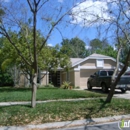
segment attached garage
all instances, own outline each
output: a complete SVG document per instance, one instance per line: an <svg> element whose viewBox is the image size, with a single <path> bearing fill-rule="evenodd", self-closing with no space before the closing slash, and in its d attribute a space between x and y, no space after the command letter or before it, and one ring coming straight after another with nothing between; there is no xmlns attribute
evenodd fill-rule
<svg viewBox="0 0 130 130"><path fill-rule="evenodd" d="M87 81L90 75L91 75L97 71L103 69L114 69L116 65L116 60L113 58L108 56L97 54L93 54L83 59L79 58L71 58L72 66L72 68L70 70L68 75L69 77L65 79L67 79L73 84L71 85L78 86L83 89L86 89L87 85ZM120 68L122 65L124 64L120 64Z"/></svg>
<svg viewBox="0 0 130 130"><path fill-rule="evenodd" d="M99 69L93 69L95 70L91 69L93 70L89 69L84 69L80 70L80 88L86 89L87 87L87 83L88 77L97 71Z"/></svg>

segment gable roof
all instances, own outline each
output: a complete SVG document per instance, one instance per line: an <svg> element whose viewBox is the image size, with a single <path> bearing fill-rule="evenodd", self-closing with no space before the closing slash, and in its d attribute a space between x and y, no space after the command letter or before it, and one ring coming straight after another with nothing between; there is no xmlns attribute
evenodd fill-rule
<svg viewBox="0 0 130 130"><path fill-rule="evenodd" d="M94 54L91 55L85 58L74 63L72 63L72 67L74 67L79 64L80 64L89 59L110 59L115 62L116 62L116 59L112 58L112 57L99 54L94 53Z"/></svg>
<svg viewBox="0 0 130 130"><path fill-rule="evenodd" d="M70 58L70 60L72 64L72 65L77 63L82 60L84 59L82 58Z"/></svg>

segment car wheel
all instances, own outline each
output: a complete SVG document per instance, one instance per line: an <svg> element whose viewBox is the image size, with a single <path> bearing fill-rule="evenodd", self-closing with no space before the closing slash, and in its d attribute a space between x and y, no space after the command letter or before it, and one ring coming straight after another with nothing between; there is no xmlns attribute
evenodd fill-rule
<svg viewBox="0 0 130 130"><path fill-rule="evenodd" d="M92 87L90 83L88 81L87 86L88 90L92 90Z"/></svg>
<svg viewBox="0 0 130 130"><path fill-rule="evenodd" d="M121 89L122 93L125 93L126 91L126 89Z"/></svg>
<svg viewBox="0 0 130 130"><path fill-rule="evenodd" d="M102 90L104 93L108 92L108 88L105 83L103 83L101 84Z"/></svg>

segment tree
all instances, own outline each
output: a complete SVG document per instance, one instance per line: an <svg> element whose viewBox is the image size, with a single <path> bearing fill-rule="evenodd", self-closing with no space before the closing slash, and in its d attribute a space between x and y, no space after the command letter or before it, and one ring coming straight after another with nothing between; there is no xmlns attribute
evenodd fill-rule
<svg viewBox="0 0 130 130"><path fill-rule="evenodd" d="M100 51L107 48L108 47L108 43L106 41L102 41L98 39L94 39L90 41L91 53L101 52Z"/></svg>
<svg viewBox="0 0 130 130"><path fill-rule="evenodd" d="M120 79L121 75L126 71L130 61L130 47L129 49L130 43L130 16L129 12L130 10L129 8L130 2L129 0L125 0L121 1L121 0L110 1L106 0L100 0L96 1L86 1L83 3L82 3L77 7L72 10L73 22L74 23L78 22L79 23L83 26L88 27L92 26L97 27L99 35L101 34L107 38L107 37L111 37L111 41L113 39L117 39L118 43L117 44L119 45L117 57L117 68L115 69L115 73L113 74L114 78L112 79L114 79L111 84L111 89L106 100L106 102L111 102L111 100L113 96L115 88L117 84ZM124 65L119 74L117 74L117 79L115 76L118 70L119 66L118 67L119 61L120 53L122 49L120 49L125 47L124 46L129 48L128 49L125 60L124 61ZM123 37L127 40L126 41L124 45L122 45L120 38ZM105 36L104 34L105 32ZM111 36L110 34L111 32Z"/></svg>
<svg viewBox="0 0 130 130"><path fill-rule="evenodd" d="M86 46L85 42L80 39L77 37L71 39L70 40L68 39L63 39L63 41L61 43L62 47L61 45L61 52L65 54L68 54L70 58L85 58L88 54L88 53L85 47Z"/></svg>
<svg viewBox="0 0 130 130"><path fill-rule="evenodd" d="M15 0L15 3L14 1L7 4L3 3L1 3L1 9L4 10L5 14L1 16L0 30L0 34L1 34L7 38L9 42L15 49L18 54L21 58L23 62L23 64L21 65L25 66L31 70L32 74L32 93L31 106L34 107L35 107L36 103L36 94L37 86L38 66L38 56L42 50L42 49L45 45L52 32L65 16L69 13L72 8L71 7L66 11L62 11L62 8L58 8L55 6L56 8L51 8L50 4L54 5L53 2L54 1L44 0L33 0L21 1ZM17 42L13 40L12 34L8 34L9 31L7 30L11 29L11 28L17 32L18 30L22 30L22 36L25 37L26 40L24 44L28 50L27 52L26 52L29 57L27 60L25 56L24 55L25 50L24 52L22 49L19 48L22 48L21 42L17 44ZM44 32L44 36L45 40L38 46L37 39L37 29L40 22L40 21L37 20L42 20L42 24L44 24L42 29L46 29L42 32ZM32 40L31 44L28 44L28 39L29 33L28 29L23 27L24 24L22 23L27 23L29 27L32 27ZM41 13L42 15L42 16L40 15ZM47 3L50 2L52 3ZM51 10L51 14L50 12Z"/></svg>
<svg viewBox="0 0 130 130"><path fill-rule="evenodd" d="M106 48L102 49L98 49L96 52L96 53L106 55L112 57L116 59L117 55L117 51L115 50L114 49L112 46L108 45Z"/></svg>

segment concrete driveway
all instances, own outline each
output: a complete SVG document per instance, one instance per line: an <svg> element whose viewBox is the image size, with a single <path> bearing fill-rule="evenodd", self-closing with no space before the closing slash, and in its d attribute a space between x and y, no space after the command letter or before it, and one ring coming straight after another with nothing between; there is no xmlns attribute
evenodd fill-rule
<svg viewBox="0 0 130 130"><path fill-rule="evenodd" d="M114 97L119 98L130 99L130 90L127 90L126 93L122 93L120 90L116 90L114 96Z"/></svg>
<svg viewBox="0 0 130 130"><path fill-rule="evenodd" d="M115 92L114 96L115 98L119 98L130 99L130 90L127 90L126 93L122 93L121 90L116 89ZM91 91L99 93L103 93L101 89L102 88L97 87L93 87L93 89ZM86 88L86 90L87 90L87 89ZM107 92L107 94L108 94L108 93Z"/></svg>

